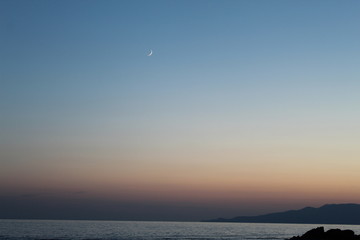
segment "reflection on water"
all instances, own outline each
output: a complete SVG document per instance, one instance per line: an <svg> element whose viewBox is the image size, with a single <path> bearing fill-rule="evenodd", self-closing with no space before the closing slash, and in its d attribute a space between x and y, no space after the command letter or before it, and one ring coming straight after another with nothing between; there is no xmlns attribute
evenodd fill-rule
<svg viewBox="0 0 360 240"><path fill-rule="evenodd" d="M146 222L106 221L68 221L46 220L0 220L0 240L16 240L14 239L25 240L55 239L70 240L100 239L113 240L179 240L185 239L190 240L222 239L220 240L259 239L284 239L296 235L301 235L311 229L320 225L308 224L269 224L247 223L211 223L189 222ZM360 234L360 225L322 225L326 230L332 228L349 229L354 230L356 234Z"/></svg>

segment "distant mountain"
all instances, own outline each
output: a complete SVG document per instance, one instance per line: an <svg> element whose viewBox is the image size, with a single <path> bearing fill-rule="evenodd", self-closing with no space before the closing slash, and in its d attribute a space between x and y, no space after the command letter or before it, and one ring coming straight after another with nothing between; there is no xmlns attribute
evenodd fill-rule
<svg viewBox="0 0 360 240"><path fill-rule="evenodd" d="M298 210L293 210L282 212L272 213L263 215L255 216L241 216L229 219L219 218L217 219L207 220L204 222L238 222L261 223L297 223L320 224L360 224L360 204L352 204L327 204L323 206L318 208L308 207Z"/></svg>

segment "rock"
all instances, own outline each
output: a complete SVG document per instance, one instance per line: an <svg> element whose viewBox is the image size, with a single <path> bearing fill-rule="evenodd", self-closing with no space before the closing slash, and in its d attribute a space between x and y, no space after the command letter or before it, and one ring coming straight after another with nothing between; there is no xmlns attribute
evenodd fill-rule
<svg viewBox="0 0 360 240"><path fill-rule="evenodd" d="M318 227L307 232L301 236L295 236L289 239L290 240L360 240L360 235L355 235L353 231L351 230L331 229L325 232L323 227Z"/></svg>
<svg viewBox="0 0 360 240"><path fill-rule="evenodd" d="M342 239L359 239L359 236L355 236L354 232L351 230L347 230L333 229L329 229L325 234L325 239L333 240Z"/></svg>

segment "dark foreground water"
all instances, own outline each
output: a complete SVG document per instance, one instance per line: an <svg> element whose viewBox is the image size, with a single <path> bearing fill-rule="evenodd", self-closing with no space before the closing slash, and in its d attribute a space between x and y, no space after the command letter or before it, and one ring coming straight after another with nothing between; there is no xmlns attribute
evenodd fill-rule
<svg viewBox="0 0 360 240"><path fill-rule="evenodd" d="M115 221L72 221L28 220L0 220L0 240L12 240L16 239L29 240L61 239L64 240L102 240L184 240L196 240L217 239L221 240L256 239L268 240L288 238L295 235L300 235L309 230L315 227L324 226L326 230L331 228L350 229L354 230L356 234L360 234L360 225L323 225L301 224L266 224L244 223L208 223L186 222L137 222Z"/></svg>

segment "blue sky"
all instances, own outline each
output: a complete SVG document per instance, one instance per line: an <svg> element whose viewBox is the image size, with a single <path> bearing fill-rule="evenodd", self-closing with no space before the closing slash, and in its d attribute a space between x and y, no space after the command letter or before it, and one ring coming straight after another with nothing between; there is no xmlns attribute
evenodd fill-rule
<svg viewBox="0 0 360 240"><path fill-rule="evenodd" d="M360 115L358 109L359 102L360 22L359 1L16 1L0 1L0 43L1 159L3 184L0 189L3 194L31 193L45 189L57 192L66 190L95 192L95 196L106 196L97 189L106 187L110 192L134 186L134 199L147 197L153 200L150 193L141 195L143 189L160 189L162 178L173 189L187 189L191 192L219 181L219 186L245 195L250 188L252 192L244 201L238 195L224 194L224 199L240 198L248 215L260 208L249 203L255 198L260 199L266 191L274 192L270 202L292 206L311 204L322 204L326 201L357 201L353 189L355 174L351 172L360 167L357 163ZM294 190L280 184L276 177L281 173L291 173L299 169L307 169L314 164L316 169L328 165L321 181L314 186L325 189L322 196L317 195L295 179L303 176L289 176ZM331 190L325 180L331 180L337 169L343 172L339 177L339 188L350 186L343 195L345 199L337 199L338 190ZM293 191L307 196L305 203L282 197L291 195ZM219 194L216 188L205 193L207 197ZM189 173L189 179L176 175L176 171ZM154 53L151 57L146 56L151 48ZM194 201L190 197L178 201ZM69 182L64 181L63 176L69 176ZM120 177L113 170L118 168ZM101 174L93 174L97 168ZM264 165L273 166L263 170ZM268 181L271 186L265 191ZM15 176L25 176L23 180ZM68 169L80 169L73 172Z"/></svg>

